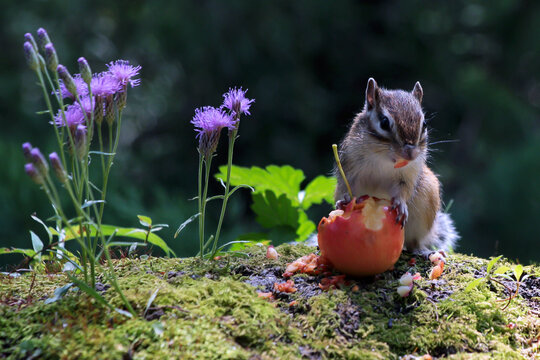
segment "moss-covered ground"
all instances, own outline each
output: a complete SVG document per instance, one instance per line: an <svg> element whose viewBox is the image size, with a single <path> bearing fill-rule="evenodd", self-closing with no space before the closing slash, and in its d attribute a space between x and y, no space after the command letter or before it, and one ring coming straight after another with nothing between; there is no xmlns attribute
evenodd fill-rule
<svg viewBox="0 0 540 360"><path fill-rule="evenodd" d="M540 318L540 267L534 266L524 267L528 278L520 284L519 295L508 304L509 291L495 282L483 282L468 291L464 290L470 282L485 275L488 260L457 254L449 255L443 275L437 280L427 280L430 261L416 256L416 265L410 265L413 255L404 253L392 271L367 279L350 279L349 285L338 289L323 292L318 286L321 276L297 275L292 277L298 290L291 294L274 292L274 300L263 299L256 293L272 291L274 282L285 282L281 276L287 263L314 250L301 245L284 245L277 248L281 256L278 260L267 259L263 247L251 247L246 258L227 255L218 260L203 262L197 259L127 258L115 261L115 266L120 285L139 316L129 318L100 304L74 287L60 300L47 304L43 301L52 296L55 289L70 282L64 273L25 273L20 276L0 275L0 358L25 359L175 359L383 359L414 358L426 355L456 359L509 359L534 358L539 356ZM424 279L417 281L410 296L402 299L396 292L399 277L409 269L420 272ZM122 302L114 290L106 285L100 287L101 294L115 307L123 308ZM511 292L515 290L516 282L509 279L505 283ZM155 298L147 310L147 302L157 290ZM502 259L496 265L512 265Z"/></svg>

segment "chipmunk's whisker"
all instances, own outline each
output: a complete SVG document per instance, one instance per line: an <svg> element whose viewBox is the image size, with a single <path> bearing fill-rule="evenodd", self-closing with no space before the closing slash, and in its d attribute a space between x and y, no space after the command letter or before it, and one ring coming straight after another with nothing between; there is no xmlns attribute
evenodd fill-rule
<svg viewBox="0 0 540 360"><path fill-rule="evenodd" d="M443 140L432 142L428 144L429 146L437 144L446 143L453 143L460 142L460 140L458 139L451 139L449 140Z"/></svg>

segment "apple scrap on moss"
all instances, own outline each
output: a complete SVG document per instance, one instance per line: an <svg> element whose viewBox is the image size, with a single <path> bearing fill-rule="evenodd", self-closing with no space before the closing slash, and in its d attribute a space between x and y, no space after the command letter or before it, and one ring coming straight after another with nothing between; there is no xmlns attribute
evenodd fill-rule
<svg viewBox="0 0 540 360"><path fill-rule="evenodd" d="M430 269L429 276L430 280L434 280L440 277L442 274L444 267L445 262L444 255L442 252L438 251L433 253L429 256L429 260L431 261L434 266L431 270Z"/></svg>
<svg viewBox="0 0 540 360"><path fill-rule="evenodd" d="M418 272L413 275L409 272L407 272L403 275L402 275L399 281L400 286L398 286L397 291L398 294L402 297L407 297L413 289L415 280L421 280L421 276Z"/></svg>

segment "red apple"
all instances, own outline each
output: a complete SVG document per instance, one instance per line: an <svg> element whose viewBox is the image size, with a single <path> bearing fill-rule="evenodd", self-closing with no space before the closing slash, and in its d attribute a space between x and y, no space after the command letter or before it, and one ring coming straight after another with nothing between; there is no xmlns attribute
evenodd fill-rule
<svg viewBox="0 0 540 360"><path fill-rule="evenodd" d="M396 223L397 211L391 209L391 203L387 200L365 196L358 199L354 199L341 210L335 210L330 213L328 218L324 217L318 225L318 240L321 256L328 260L334 268L346 274L356 276L366 276L378 274L390 269L397 261L402 251L404 240L404 231L400 224Z"/></svg>

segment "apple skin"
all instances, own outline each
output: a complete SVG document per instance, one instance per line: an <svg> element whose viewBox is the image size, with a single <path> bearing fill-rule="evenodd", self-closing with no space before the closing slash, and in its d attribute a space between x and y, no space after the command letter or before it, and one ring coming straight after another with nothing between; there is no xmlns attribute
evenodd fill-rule
<svg viewBox="0 0 540 360"><path fill-rule="evenodd" d="M367 196L358 199L354 199L345 206L342 213L338 210L331 213L328 218L322 218L318 226L318 241L322 256L336 269L345 274L355 276L368 276L381 273L392 268L399 258L403 247L404 239L404 231L400 224L396 224L397 211L391 209L390 201ZM374 220L378 226L372 226Z"/></svg>

